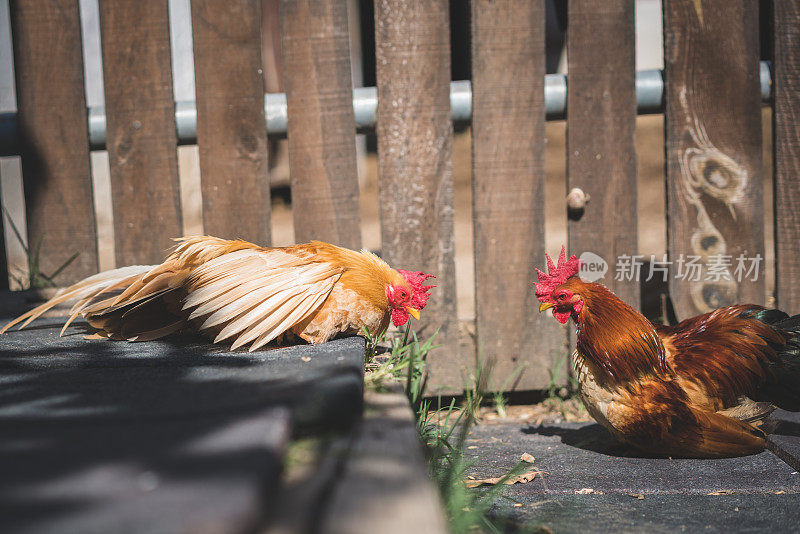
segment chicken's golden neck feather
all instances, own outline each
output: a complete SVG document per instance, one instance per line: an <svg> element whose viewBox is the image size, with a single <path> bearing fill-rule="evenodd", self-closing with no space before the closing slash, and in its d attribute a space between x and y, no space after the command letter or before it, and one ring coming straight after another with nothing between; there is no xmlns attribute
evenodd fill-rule
<svg viewBox="0 0 800 534"><path fill-rule="evenodd" d="M657 376L663 377L670 373L665 358L665 350L652 324L643 316L625 303L601 284L585 282L575 275L561 286L580 296L584 306L577 315L573 315L577 326L577 346L582 355L592 360L606 376L608 380L617 383Z"/></svg>
<svg viewBox="0 0 800 534"><path fill-rule="evenodd" d="M386 291L388 285L408 287L408 283L399 273L376 255L365 250L359 252L316 241L314 241L306 245L314 248L314 252L326 261L339 265L344 269L340 282L344 288L355 291L378 308L390 309Z"/></svg>

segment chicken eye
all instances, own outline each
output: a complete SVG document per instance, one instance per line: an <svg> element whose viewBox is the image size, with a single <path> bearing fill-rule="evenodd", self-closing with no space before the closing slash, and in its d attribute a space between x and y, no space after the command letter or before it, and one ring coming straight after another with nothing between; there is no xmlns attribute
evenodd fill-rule
<svg viewBox="0 0 800 534"><path fill-rule="evenodd" d="M558 300L565 300L566 296L566 294L562 293L563 294L559 294L557 297Z"/></svg>

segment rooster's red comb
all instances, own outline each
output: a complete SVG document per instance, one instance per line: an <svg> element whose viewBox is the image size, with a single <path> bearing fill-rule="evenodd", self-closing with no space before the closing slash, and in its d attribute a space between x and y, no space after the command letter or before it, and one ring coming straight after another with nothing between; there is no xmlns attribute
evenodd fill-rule
<svg viewBox="0 0 800 534"><path fill-rule="evenodd" d="M430 274L426 274L420 271L415 272L398 269L398 271L406 280L413 290L413 295L410 302L411 307L418 310L422 310L425 306L430 295L428 292L431 288L437 287L434 285L422 285L429 278L435 278L435 276Z"/></svg>
<svg viewBox="0 0 800 534"><path fill-rule="evenodd" d="M565 247L563 246L556 266L548 254L544 253L547 260L548 274L536 269L538 276L539 282L535 284L535 293L538 299L542 302L553 302L551 294L554 289L565 282L569 278L579 272L580 268L580 261L574 254L566 259Z"/></svg>

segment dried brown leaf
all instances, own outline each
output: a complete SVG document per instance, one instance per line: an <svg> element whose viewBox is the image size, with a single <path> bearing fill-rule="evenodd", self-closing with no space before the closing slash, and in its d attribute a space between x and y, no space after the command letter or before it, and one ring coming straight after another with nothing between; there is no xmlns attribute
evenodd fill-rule
<svg viewBox="0 0 800 534"><path fill-rule="evenodd" d="M538 475L544 474L544 471L534 470L529 470L527 472L509 477L504 482L504 484L509 485L520 483L526 483L532 481ZM497 485L504 477L490 477L492 478L468 480L465 484L467 488L473 488L486 485Z"/></svg>

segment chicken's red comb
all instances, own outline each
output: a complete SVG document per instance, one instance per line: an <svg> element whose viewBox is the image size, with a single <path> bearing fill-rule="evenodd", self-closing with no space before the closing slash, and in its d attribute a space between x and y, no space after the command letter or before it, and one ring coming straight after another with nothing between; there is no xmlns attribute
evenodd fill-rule
<svg viewBox="0 0 800 534"><path fill-rule="evenodd" d="M427 292L432 288L437 287L434 285L423 285L424 281L430 278L435 278L435 276L430 274L426 274L420 271L415 272L398 269L398 271L406 280L413 290L413 294L410 303L410 307L419 310L424 308L430 295Z"/></svg>
<svg viewBox="0 0 800 534"><path fill-rule="evenodd" d="M580 261L574 254L566 259L565 247L563 246L556 266L548 254L544 253L547 260L548 274L536 269L538 276L539 282L535 284L535 293L538 299L542 302L554 302L551 297L552 291L572 276L579 273L580 267Z"/></svg>

